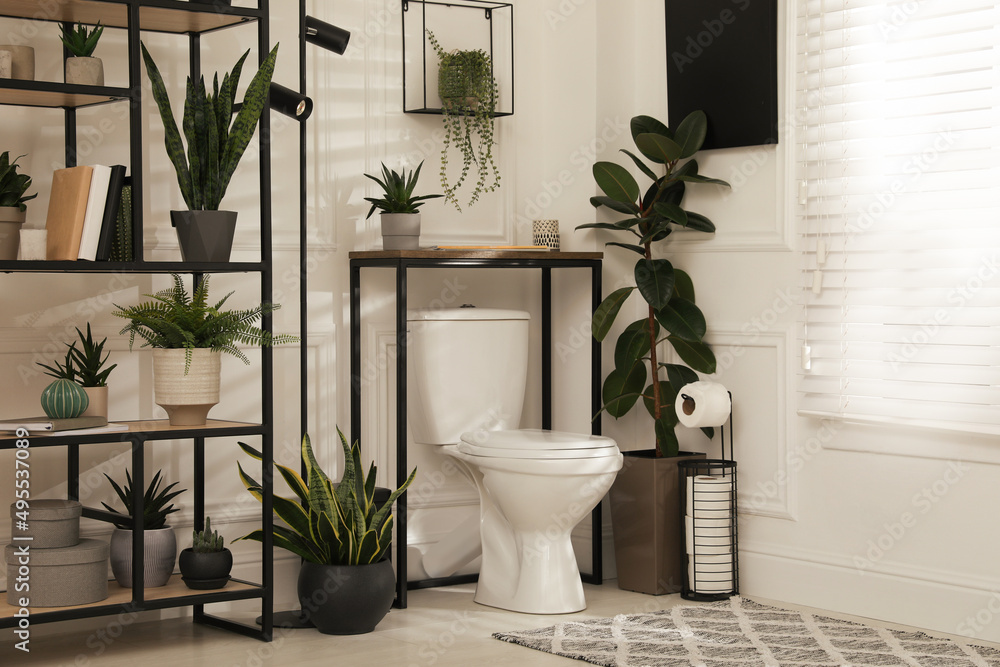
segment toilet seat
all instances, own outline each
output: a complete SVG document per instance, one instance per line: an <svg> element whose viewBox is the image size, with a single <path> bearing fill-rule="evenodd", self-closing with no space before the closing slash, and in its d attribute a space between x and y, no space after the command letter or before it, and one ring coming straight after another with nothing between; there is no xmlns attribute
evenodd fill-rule
<svg viewBox="0 0 1000 667"><path fill-rule="evenodd" d="M512 459L563 459L588 459L620 456L615 440L605 437L565 432L534 429L501 431L473 431L462 434L461 441L456 447L458 451L466 455L489 458Z"/></svg>

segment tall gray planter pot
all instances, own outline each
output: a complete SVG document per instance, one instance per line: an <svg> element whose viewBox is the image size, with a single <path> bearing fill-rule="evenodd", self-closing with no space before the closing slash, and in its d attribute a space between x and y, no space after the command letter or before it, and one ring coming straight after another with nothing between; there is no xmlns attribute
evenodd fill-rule
<svg viewBox="0 0 1000 667"><path fill-rule="evenodd" d="M419 249L420 224L421 220L420 213L382 213L380 216L384 250L398 250Z"/></svg>
<svg viewBox="0 0 1000 667"><path fill-rule="evenodd" d="M232 248L238 212L230 211L196 210L196 211L184 210L182 211L170 211L171 222L176 231L183 261L188 262L228 262Z"/></svg>
<svg viewBox="0 0 1000 667"><path fill-rule="evenodd" d="M177 555L175 534L171 527L166 526L160 529L144 530L144 547L143 552L144 574L143 580L145 589L165 586L172 574ZM127 588L132 588L132 556L133 530L115 528L112 534L110 544L110 559L112 572L120 586Z"/></svg>

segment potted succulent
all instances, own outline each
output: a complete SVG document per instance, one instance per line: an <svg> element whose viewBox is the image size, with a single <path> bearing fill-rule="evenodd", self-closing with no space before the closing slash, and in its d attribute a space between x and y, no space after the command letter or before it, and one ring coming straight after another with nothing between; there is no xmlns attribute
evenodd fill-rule
<svg viewBox="0 0 1000 667"><path fill-rule="evenodd" d="M173 273L173 287L148 295L153 301L129 307L115 306L114 315L130 320L120 333L130 335L130 350L137 336L144 341L142 347L152 347L155 402L166 410L171 425L202 425L206 423L208 412L219 400L221 353L228 353L249 364L247 356L237 348L239 344L269 346L298 341L297 336L275 335L254 325L262 316L280 308L279 304L265 303L246 310L221 310L233 291L212 306L208 301L209 276L205 276L190 295L181 277Z"/></svg>
<svg viewBox="0 0 1000 667"><path fill-rule="evenodd" d="M438 93L441 100L445 134L442 147L440 177L446 199L461 211L457 193L474 167L476 181L467 206L472 206L482 194L494 191L499 187L500 177L493 155L495 113L499 95L491 57L483 50L461 50L445 51L431 31L427 30L428 39L439 59ZM462 171L454 184L450 183L448 172L448 155L454 143L462 157Z"/></svg>
<svg viewBox="0 0 1000 667"><path fill-rule="evenodd" d="M298 594L304 617L323 634L359 634L372 631L388 611L394 598L395 579L391 562L387 559L392 537L392 504L414 480L415 468L406 480L380 507L374 501L376 468L372 462L366 477L362 473L359 442L349 446L343 433L338 430L345 457L344 473L340 484L333 484L315 459L308 435L303 436L302 455L306 472L305 481L296 471L276 463L279 472L298 500L273 496L274 511L286 524L273 527L273 543L301 557L304 561L298 580ZM238 465L239 474L248 491L262 501L262 487ZM261 461L262 453L241 442L244 452ZM239 539L263 541L263 531L257 530Z"/></svg>
<svg viewBox="0 0 1000 667"><path fill-rule="evenodd" d="M237 90L243 65L249 50L238 60L232 71L224 75L221 85L216 73L212 93L208 92L203 76L197 84L188 77L183 126L187 147L187 156L176 124L162 76L144 45L140 46L165 131L165 147L174 168L187 211L171 211L171 221L177 232L183 260L195 262L225 262L229 260L235 229L237 212L218 210L231 179L253 135L266 102L277 55L277 45L266 57L249 85L234 120Z"/></svg>
<svg viewBox="0 0 1000 667"><path fill-rule="evenodd" d="M103 353L107 338L98 343L93 340L90 324L88 322L86 336L76 327L79 340L66 344L68 348L64 363L54 362L55 366L37 363L46 369L46 374L58 379L68 379L81 386L88 397L88 406L80 416L101 416L107 419L108 411L108 393L107 380L111 372L118 365L114 364L105 368L110 353ZM78 341L82 349L76 347Z"/></svg>
<svg viewBox="0 0 1000 667"><path fill-rule="evenodd" d="M158 471L150 482L143 496L143 515L141 519L144 532L144 588L165 586L171 576L176 558L176 539L172 528L166 524L166 516L178 510L169 502L186 490L171 491L178 483L171 483L161 490L162 471ZM126 470L126 482L123 488L105 473L107 478L124 506L125 512L119 512L106 503L101 502L107 510L120 518L115 524L110 543L110 559L112 572L120 586L128 588L132 587L133 525L133 484L130 471Z"/></svg>
<svg viewBox="0 0 1000 667"><path fill-rule="evenodd" d="M708 124L704 112L694 111L673 130L649 115L632 118L630 129L636 148L655 166L651 167L631 151L622 150L652 183L644 192L628 170L613 162L597 162L592 170L603 195L590 198L593 206L607 208L626 217L615 223L589 223L576 227L602 229L633 235L630 241L606 243L638 254L634 269L635 285L614 290L594 313L592 328L595 339L604 341L627 298L637 292L647 306L647 315L626 327L617 339L614 356L615 368L603 383L603 410L617 419L629 413L640 401L652 418L656 448L625 453L626 461L611 491L612 511L620 587L655 594L680 592L684 576L684 558L675 541L683 529L680 506L678 461L698 455L679 451L675 400L682 386L698 380L697 372L711 374L716 370L716 358L704 340L707 322L695 302L695 290L690 276L661 256L662 244L677 227L710 233L716 228L707 217L681 208L687 184L711 184L728 187L728 183L699 174L697 161L693 158L704 142ZM664 363L658 353L662 343L669 343L683 364ZM640 562L652 563L653 569L641 567ZM713 437L713 429L703 429L707 437Z"/></svg>
<svg viewBox="0 0 1000 667"><path fill-rule="evenodd" d="M383 191L382 198L365 197L366 201L372 205L365 219L369 219L376 210L380 210L381 231L383 238L383 248L387 250L418 249L421 217L418 209L426 200L443 197L439 194L413 196L413 191L417 182L423 162L416 169L408 174L404 168L401 174L389 169L382 163L382 179L366 173L365 176L379 184Z"/></svg>
<svg viewBox="0 0 1000 667"><path fill-rule="evenodd" d="M25 155L18 156L13 161L9 160L9 151L4 151L0 156L0 260L13 260L17 258L20 230L26 218L26 202L36 197L37 193L29 195L25 194L32 184L32 178L26 174L19 174L17 161Z"/></svg>
<svg viewBox="0 0 1000 667"><path fill-rule="evenodd" d="M181 551L179 558L179 564L182 578L188 588L196 590L209 590L223 588L229 580L234 558L230 550L224 547L224 538L211 528L211 517L207 517L203 531L193 530L192 546Z"/></svg>
<svg viewBox="0 0 1000 667"><path fill-rule="evenodd" d="M77 24L75 28L70 24L60 24L60 38L65 47L72 55L66 58L65 65L65 83L70 84L97 86L104 86L104 73L102 60L92 56L103 33L104 27L99 23L92 29L88 29L84 24Z"/></svg>

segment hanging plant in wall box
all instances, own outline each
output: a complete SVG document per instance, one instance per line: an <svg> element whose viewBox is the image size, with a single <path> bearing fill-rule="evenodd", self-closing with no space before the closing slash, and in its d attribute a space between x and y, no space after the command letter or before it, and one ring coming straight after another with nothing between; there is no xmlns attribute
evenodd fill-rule
<svg viewBox="0 0 1000 667"><path fill-rule="evenodd" d="M439 59L439 79L438 90L442 103L442 110L445 133L441 157L441 183L446 199L461 211L458 192L471 172L475 173L475 184L467 205L472 206L482 194L491 192L499 188L500 176L493 157L494 137L494 118L498 97L498 88L493 72L492 58L483 50L461 50L445 51L432 32L427 30L427 36ZM462 168L459 177L452 183L448 177L449 153L454 146L462 155Z"/></svg>

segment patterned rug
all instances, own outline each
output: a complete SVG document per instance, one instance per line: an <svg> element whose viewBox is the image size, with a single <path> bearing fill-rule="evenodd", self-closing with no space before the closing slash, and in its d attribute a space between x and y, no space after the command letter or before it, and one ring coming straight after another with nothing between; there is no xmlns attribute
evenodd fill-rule
<svg viewBox="0 0 1000 667"><path fill-rule="evenodd" d="M778 609L736 597L730 600L697 606L678 606L665 611L565 623L534 630L494 634L494 638L550 653L608 667L729 667L739 666L860 667L864 666L937 667L1000 667L1000 650L964 644L920 633L885 629L801 612Z"/></svg>

